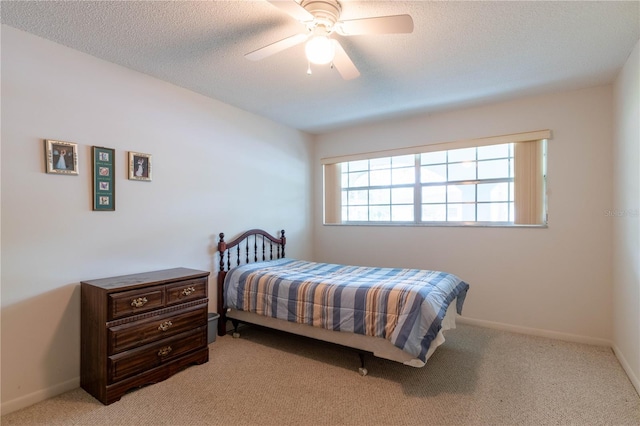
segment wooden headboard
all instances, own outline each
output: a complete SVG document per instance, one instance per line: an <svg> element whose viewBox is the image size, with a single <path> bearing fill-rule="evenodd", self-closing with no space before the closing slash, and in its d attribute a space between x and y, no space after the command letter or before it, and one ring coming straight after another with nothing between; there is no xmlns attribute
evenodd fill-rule
<svg viewBox="0 0 640 426"><path fill-rule="evenodd" d="M218 321L218 335L223 336L226 332L226 306L224 300L224 293L223 289L225 276L232 267L255 262L278 259L285 257L285 249L286 239L284 230L280 230L280 239L261 229L252 229L242 234L229 242L224 241L224 233L219 234L218 250L219 260L219 269L217 279L217 295L218 301L217 306L220 317Z"/></svg>

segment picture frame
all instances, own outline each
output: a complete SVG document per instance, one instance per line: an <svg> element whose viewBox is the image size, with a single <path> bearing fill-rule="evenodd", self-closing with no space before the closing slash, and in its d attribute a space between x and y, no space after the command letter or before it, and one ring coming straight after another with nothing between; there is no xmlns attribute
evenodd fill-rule
<svg viewBox="0 0 640 426"><path fill-rule="evenodd" d="M152 158L151 154L148 154L136 152L129 152L129 168L128 179L132 180L145 181L152 181Z"/></svg>
<svg viewBox="0 0 640 426"><path fill-rule="evenodd" d="M110 148L92 146L92 154L93 196L93 211L115 211L115 150Z"/></svg>
<svg viewBox="0 0 640 426"><path fill-rule="evenodd" d="M78 145L75 143L60 141L58 140L44 139L45 157L45 167L46 173L69 175L79 175L78 164Z"/></svg>

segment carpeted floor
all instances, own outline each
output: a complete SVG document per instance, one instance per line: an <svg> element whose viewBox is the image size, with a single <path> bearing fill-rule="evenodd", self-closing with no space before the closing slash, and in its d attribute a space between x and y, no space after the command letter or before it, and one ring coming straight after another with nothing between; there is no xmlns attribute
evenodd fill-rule
<svg viewBox="0 0 640 426"><path fill-rule="evenodd" d="M210 363L191 367L165 381L130 392L119 401L105 407L80 388L2 417L1 425L255 425L428 425L640 425L640 398L609 348L570 343L459 324L458 329L447 332L447 342L438 349L425 367L418 369L367 356L368 377L358 376L359 359L355 352L327 344L259 328L244 328L241 338L220 337L210 346Z"/></svg>

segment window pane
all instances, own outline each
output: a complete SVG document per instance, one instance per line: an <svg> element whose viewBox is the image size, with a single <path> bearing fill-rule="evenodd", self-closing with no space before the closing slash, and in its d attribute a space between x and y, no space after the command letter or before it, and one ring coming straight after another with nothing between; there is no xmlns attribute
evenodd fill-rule
<svg viewBox="0 0 640 426"><path fill-rule="evenodd" d="M467 184L469 185L448 185L448 202L475 202L475 185Z"/></svg>
<svg viewBox="0 0 640 426"><path fill-rule="evenodd" d="M446 165L440 165L438 166L433 166L421 167L421 182L425 183L446 182Z"/></svg>
<svg viewBox="0 0 640 426"><path fill-rule="evenodd" d="M509 201L509 183L504 182L502 183L495 183L479 184L477 185L478 195L478 201L484 202L493 201Z"/></svg>
<svg viewBox="0 0 640 426"><path fill-rule="evenodd" d="M348 170L349 172L358 171L368 170L369 164L369 160L358 160L360 161L356 161L348 162Z"/></svg>
<svg viewBox="0 0 640 426"><path fill-rule="evenodd" d="M501 144L497 145L484 146L478 147L478 160L486 159L490 159L503 158L509 157L509 144Z"/></svg>
<svg viewBox="0 0 640 426"><path fill-rule="evenodd" d="M370 172L370 186L387 186L391 185L391 169L384 169L382 170L374 170Z"/></svg>
<svg viewBox="0 0 640 426"><path fill-rule="evenodd" d="M437 185L439 186L428 186L422 188L422 203L442 203L446 202L446 186Z"/></svg>
<svg viewBox="0 0 640 426"><path fill-rule="evenodd" d="M368 191L366 190L360 190L358 191L349 191L348 196L348 204L351 205L364 205L368 204Z"/></svg>
<svg viewBox="0 0 640 426"><path fill-rule="evenodd" d="M508 217L509 209L509 203L479 203L478 206L478 221L499 222L505 222L509 221Z"/></svg>
<svg viewBox="0 0 640 426"><path fill-rule="evenodd" d="M503 160L496 160L482 161L478 162L478 178L481 179L504 178L509 178L509 161L506 159Z"/></svg>
<svg viewBox="0 0 640 426"><path fill-rule="evenodd" d="M341 204L344 206L348 204L348 192L343 190L341 194Z"/></svg>
<svg viewBox="0 0 640 426"><path fill-rule="evenodd" d="M348 219L346 220L353 221L368 221L368 206L348 206Z"/></svg>
<svg viewBox="0 0 640 426"><path fill-rule="evenodd" d="M392 221L413 221L414 211L412 205L392 205Z"/></svg>
<svg viewBox="0 0 640 426"><path fill-rule="evenodd" d="M471 161L475 161L476 157L476 148L475 147L471 148L467 148L452 150L448 151L448 161L450 162Z"/></svg>
<svg viewBox="0 0 640 426"><path fill-rule="evenodd" d="M422 221L446 221L446 204L434 204L430 205L422 205Z"/></svg>
<svg viewBox="0 0 640 426"><path fill-rule="evenodd" d="M412 168L415 164L415 156L416 155L413 154L409 155L393 157L391 158L392 162L392 167L396 168L397 167L411 166Z"/></svg>
<svg viewBox="0 0 640 426"><path fill-rule="evenodd" d="M448 175L449 181L453 181L476 180L476 175L475 162L468 163L449 164L448 169Z"/></svg>
<svg viewBox="0 0 640 426"><path fill-rule="evenodd" d="M390 204L390 189L377 189L369 191L369 202L371 205L382 204Z"/></svg>
<svg viewBox="0 0 640 426"><path fill-rule="evenodd" d="M414 189L411 187L409 188L391 188L391 194L392 204L412 204L413 202Z"/></svg>
<svg viewBox="0 0 640 426"><path fill-rule="evenodd" d="M392 185L405 184L410 184L415 182L415 170L413 166L408 168L392 169Z"/></svg>
<svg viewBox="0 0 640 426"><path fill-rule="evenodd" d="M435 152L425 153L421 154L421 164L426 165L431 164L435 164L446 163L447 159L446 151L439 151Z"/></svg>
<svg viewBox="0 0 640 426"><path fill-rule="evenodd" d="M391 221L390 209L390 205L385 206L371 206L369 209L369 221Z"/></svg>
<svg viewBox="0 0 640 426"><path fill-rule="evenodd" d="M356 172L354 173L349 173L349 176L348 181L349 179L348 187L359 187L368 186L368 181L369 173L367 172Z"/></svg>
<svg viewBox="0 0 640 426"><path fill-rule="evenodd" d="M448 210L447 208L448 216L447 221L475 221L475 209L476 203L472 204L448 204Z"/></svg>
<svg viewBox="0 0 640 426"><path fill-rule="evenodd" d="M370 159L370 170L389 168L391 167L391 160L392 159L389 157L384 158Z"/></svg>

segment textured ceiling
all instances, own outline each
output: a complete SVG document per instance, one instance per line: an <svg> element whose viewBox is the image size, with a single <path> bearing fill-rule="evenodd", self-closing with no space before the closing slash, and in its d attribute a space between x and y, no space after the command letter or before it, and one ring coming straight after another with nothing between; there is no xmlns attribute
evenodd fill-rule
<svg viewBox="0 0 640 426"><path fill-rule="evenodd" d="M303 31L303 25L266 1L2 1L1 22L106 60L147 74L304 131L318 133L360 122L440 110L556 90L572 89L609 83L613 80L640 37L640 2L590 1L540 2L342 1L342 19L402 14L410 14L414 21L414 33L407 34L337 37L361 73L359 78L345 81L330 66L315 66L311 77L306 74L307 64L301 44L258 62L248 61L243 55L265 45Z"/></svg>

